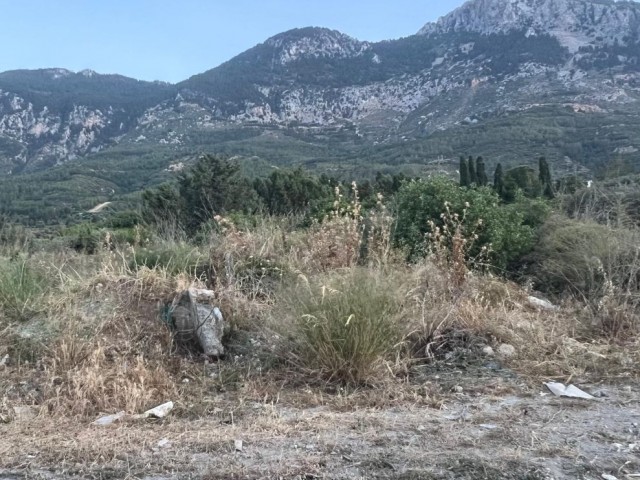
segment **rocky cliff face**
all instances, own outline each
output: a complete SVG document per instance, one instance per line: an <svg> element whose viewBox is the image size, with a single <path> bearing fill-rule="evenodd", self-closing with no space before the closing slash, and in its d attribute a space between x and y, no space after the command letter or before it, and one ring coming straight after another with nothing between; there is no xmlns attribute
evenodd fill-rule
<svg viewBox="0 0 640 480"><path fill-rule="evenodd" d="M549 34L557 38L562 45L574 53L581 47L611 45L618 44L625 45L638 40L640 33L640 6L634 2L617 2L610 0L589 1L585 0L472 0L434 23L427 24L418 34L423 35L441 34L451 32L474 32L484 34L506 33L514 31L525 31L526 35Z"/></svg>
<svg viewBox="0 0 640 480"><path fill-rule="evenodd" d="M116 115L112 108L108 108L104 112L98 109L92 109L82 105L73 105L68 112L64 114L51 112L47 106L37 109L29 102L15 94L0 90L0 136L4 137L5 142L13 143L15 150L12 155L13 165L6 165L10 169L5 173L11 173L12 167L26 165L27 161L43 166L51 165L99 150L102 145L101 133L103 129L112 123Z"/></svg>

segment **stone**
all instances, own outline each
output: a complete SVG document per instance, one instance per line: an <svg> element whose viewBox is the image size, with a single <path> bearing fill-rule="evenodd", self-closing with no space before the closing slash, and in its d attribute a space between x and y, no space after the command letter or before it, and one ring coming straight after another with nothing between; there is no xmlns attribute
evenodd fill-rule
<svg viewBox="0 0 640 480"><path fill-rule="evenodd" d="M183 292L174 299L171 309L171 319L179 340L190 343L195 342L199 344L206 356L213 357L221 357L224 353L224 348L222 343L225 327L225 323L221 311L216 307L211 305L215 297L213 291L192 288Z"/></svg>
<svg viewBox="0 0 640 480"><path fill-rule="evenodd" d="M515 347L509 344L501 344L498 348L497 352L500 357L504 358L508 358L512 357L516 354L516 350Z"/></svg>
<svg viewBox="0 0 640 480"><path fill-rule="evenodd" d="M549 301L532 296L528 296L528 301L531 306L538 309L548 311L556 311L560 308L549 302Z"/></svg>
<svg viewBox="0 0 640 480"><path fill-rule="evenodd" d="M170 401L163 404L148 410L142 414L132 417L136 419L155 418L160 419L165 417L172 411L174 407L174 402Z"/></svg>
<svg viewBox="0 0 640 480"><path fill-rule="evenodd" d="M491 346L486 346L482 349L482 353L487 356L493 356L496 354Z"/></svg>

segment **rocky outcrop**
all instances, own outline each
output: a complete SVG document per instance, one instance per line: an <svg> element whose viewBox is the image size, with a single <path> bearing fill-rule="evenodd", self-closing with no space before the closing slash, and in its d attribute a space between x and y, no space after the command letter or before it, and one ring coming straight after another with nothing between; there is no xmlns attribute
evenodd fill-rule
<svg viewBox="0 0 640 480"><path fill-rule="evenodd" d="M526 31L527 35L548 34L554 36L574 53L582 46L624 44L640 36L640 5L633 2L569 0L471 0L436 22L427 24L419 31L419 35L429 35L453 32L472 32L484 34L506 33L514 31Z"/></svg>

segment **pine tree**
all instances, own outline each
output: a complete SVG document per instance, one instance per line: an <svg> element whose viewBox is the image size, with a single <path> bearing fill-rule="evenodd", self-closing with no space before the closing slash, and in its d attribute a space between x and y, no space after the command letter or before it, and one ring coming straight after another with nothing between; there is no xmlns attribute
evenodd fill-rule
<svg viewBox="0 0 640 480"><path fill-rule="evenodd" d="M474 160L472 156L470 156L468 162L469 180L470 184L476 184L477 186L477 177Z"/></svg>
<svg viewBox="0 0 640 480"><path fill-rule="evenodd" d="M460 172L460 186L465 187L471 186L470 185L469 166L467 161L464 156L461 156L460 159L459 174Z"/></svg>
<svg viewBox="0 0 640 480"><path fill-rule="evenodd" d="M476 168L477 186L486 186L488 183L488 179L483 158L481 156L476 159Z"/></svg>
<svg viewBox="0 0 640 480"><path fill-rule="evenodd" d="M501 164L502 163L498 163L495 170L494 177L494 183L493 187L497 194L502 197L504 192L504 179L503 168Z"/></svg>

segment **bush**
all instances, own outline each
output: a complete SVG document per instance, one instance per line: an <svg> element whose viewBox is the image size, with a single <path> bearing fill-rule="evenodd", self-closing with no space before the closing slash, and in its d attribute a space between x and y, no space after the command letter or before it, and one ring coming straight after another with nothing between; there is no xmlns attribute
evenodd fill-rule
<svg viewBox="0 0 640 480"><path fill-rule="evenodd" d="M335 381L346 384L362 384L372 380L384 369L383 362L393 353L402 337L398 319L402 311L402 302L395 294L391 284L379 273L356 269L343 276L330 278L325 282L308 282L305 278L304 283L291 290L285 301L287 313L294 316L294 339L293 362L328 381Z"/></svg>
<svg viewBox="0 0 640 480"><path fill-rule="evenodd" d="M638 248L640 241L640 230L627 228L614 228L588 221L579 221L555 216L545 224L539 243L534 252L535 269L533 273L539 289L554 294L571 293L589 305L593 324L598 325L604 333L617 337L629 329L636 330L640 325L640 252Z"/></svg>
<svg viewBox="0 0 640 480"><path fill-rule="evenodd" d="M592 222L585 222L559 217L553 217L543 227L540 239L533 255L535 262L535 276L540 289L557 294L567 291L571 291L585 298L599 297L598 293L607 279L620 286L636 280L630 277L629 267L635 263L636 247L640 238L639 233L626 229L616 229Z"/></svg>
<svg viewBox="0 0 640 480"><path fill-rule="evenodd" d="M24 258L18 258L11 260L0 260L0 309L7 318L20 321L24 321L43 310L42 302L47 286L46 278L33 269Z"/></svg>
<svg viewBox="0 0 640 480"><path fill-rule="evenodd" d="M532 249L534 242L534 225L526 224L541 220L527 217L520 203L525 200L509 205L503 205L497 195L488 187L472 189L461 187L445 178L436 178L427 180L410 182L401 188L395 199L395 208L397 219L394 235L394 245L405 249L410 259L415 260L427 254L426 235L431 233L430 221L436 227L442 229L445 225L443 216L448 211L462 220L460 235L465 238L475 238L473 249L468 252L469 256L477 256L483 248L490 251L489 258L493 267L503 271L512 263L520 259Z"/></svg>

